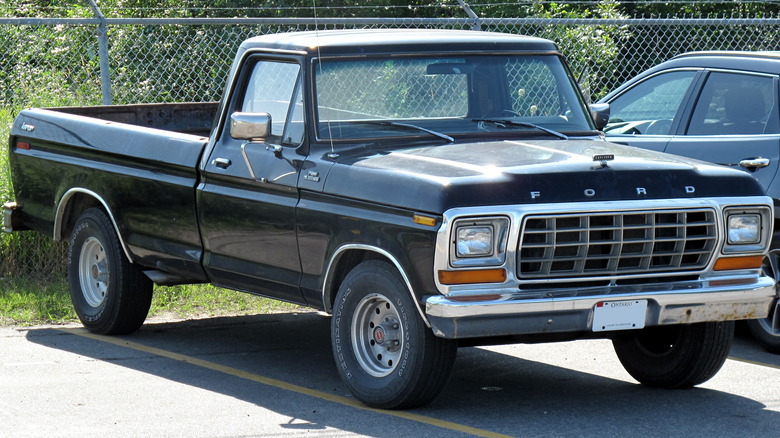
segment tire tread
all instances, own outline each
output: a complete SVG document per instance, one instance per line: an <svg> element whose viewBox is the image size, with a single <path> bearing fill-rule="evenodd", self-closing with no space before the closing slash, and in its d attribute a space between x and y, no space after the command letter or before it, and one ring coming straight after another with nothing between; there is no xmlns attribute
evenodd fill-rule
<svg viewBox="0 0 780 438"><path fill-rule="evenodd" d="M449 381L457 352L457 345L455 341L436 337L417 314L417 309L405 284L394 266L384 260L369 260L358 265L347 275L337 295L332 325L333 347L339 373L349 389L357 399L371 407L386 409L407 409L425 405L437 397ZM398 293L411 317L417 320L412 326L412 331L418 338L415 342L420 343L416 368L408 370L413 374L403 383L403 387L399 392L389 387L387 391L365 389L361 383L354 383L351 379L376 379L363 374L361 369L348 370L353 375L350 380L343 369L352 358L340 363L335 339L337 320L344 320L354 317L347 313L341 315L339 310L343 304L345 291L344 284L357 284L367 277L381 279L380 283L386 286L384 293L392 295ZM340 332L344 332L344 327L340 325ZM345 355L354 354L349 350ZM394 393L391 397L386 392ZM348 299L356 299L354 295Z"/></svg>
<svg viewBox="0 0 780 438"><path fill-rule="evenodd" d="M641 348L637 337L617 338L613 340L613 345L620 361L628 373L638 381L647 386L663 388L689 388L705 382L713 377L720 369L726 360L732 344L734 329L734 321L708 322L681 326L681 341L665 355L656 356L648 354Z"/></svg>
<svg viewBox="0 0 780 438"><path fill-rule="evenodd" d="M112 222L105 212L98 208L90 208L83 212L77 222L71 237L71 244L68 251L68 260L69 282L73 304L83 325L92 333L107 335L129 334L137 330L146 319L151 303L153 288L152 282L143 272L139 266L134 264L125 256ZM84 231L79 225L86 222L94 223L99 234L104 240L103 244L108 257L112 258L115 267L111 281L116 283L108 287L115 292L107 298L105 315L94 321L87 320L82 314L86 305L81 303L80 294L82 294L78 276L79 250L76 244Z"/></svg>

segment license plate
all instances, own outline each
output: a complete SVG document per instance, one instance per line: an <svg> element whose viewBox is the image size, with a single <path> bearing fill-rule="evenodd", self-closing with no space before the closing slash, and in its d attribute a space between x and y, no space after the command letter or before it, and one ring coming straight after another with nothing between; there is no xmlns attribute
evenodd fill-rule
<svg viewBox="0 0 780 438"><path fill-rule="evenodd" d="M647 300L632 300L628 301L609 301L597 303L594 309L592 330L595 332L606 331L641 329L645 327L645 323L647 304Z"/></svg>

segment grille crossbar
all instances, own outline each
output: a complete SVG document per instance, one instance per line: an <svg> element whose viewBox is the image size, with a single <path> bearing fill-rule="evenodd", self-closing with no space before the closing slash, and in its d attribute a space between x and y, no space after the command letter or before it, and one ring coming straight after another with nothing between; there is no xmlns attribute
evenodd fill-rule
<svg viewBox="0 0 780 438"><path fill-rule="evenodd" d="M717 227L714 210L706 209L690 210L666 210L550 215L534 215L526 217L518 250L518 276L522 279L585 277L677 271L701 270L708 264L717 240Z"/></svg>

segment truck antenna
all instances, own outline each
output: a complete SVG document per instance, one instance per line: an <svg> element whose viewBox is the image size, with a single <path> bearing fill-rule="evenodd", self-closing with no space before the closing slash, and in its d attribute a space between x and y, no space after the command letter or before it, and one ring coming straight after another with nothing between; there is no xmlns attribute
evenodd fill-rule
<svg viewBox="0 0 780 438"><path fill-rule="evenodd" d="M320 49L319 38L319 29L317 7L316 0L312 0L313 9L315 26L315 37L317 41L317 67L315 67L319 69L319 73L322 74L322 61ZM328 139L330 143L331 151L327 156L332 159L336 159L339 155L335 151L332 133L330 120L328 118L327 122L328 130ZM315 131L317 128L315 126Z"/></svg>

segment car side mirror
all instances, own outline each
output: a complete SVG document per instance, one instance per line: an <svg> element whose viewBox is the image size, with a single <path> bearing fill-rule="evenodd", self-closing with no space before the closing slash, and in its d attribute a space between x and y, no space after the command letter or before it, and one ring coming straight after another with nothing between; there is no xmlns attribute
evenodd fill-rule
<svg viewBox="0 0 780 438"><path fill-rule="evenodd" d="M609 121L610 113L610 108L609 104L605 103L596 103L589 105L590 114L595 124L597 129L601 131L606 127Z"/></svg>
<svg viewBox="0 0 780 438"><path fill-rule="evenodd" d="M239 140L244 140L252 142L263 142L271 134L271 115L268 113L257 113L235 112L230 116L230 134L232 138Z"/></svg>

